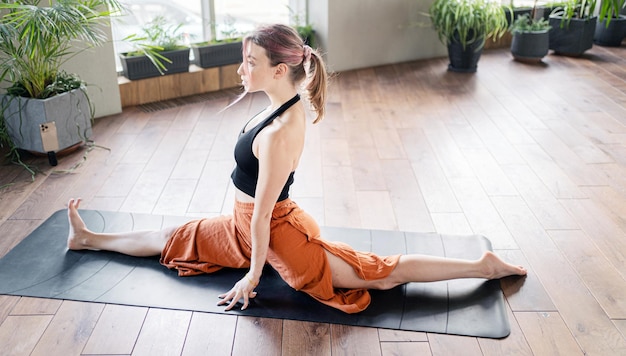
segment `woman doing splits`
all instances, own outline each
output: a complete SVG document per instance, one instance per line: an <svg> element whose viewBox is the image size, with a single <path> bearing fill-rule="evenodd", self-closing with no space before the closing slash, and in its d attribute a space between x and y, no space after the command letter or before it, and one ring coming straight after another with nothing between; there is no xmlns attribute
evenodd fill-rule
<svg viewBox="0 0 626 356"><path fill-rule="evenodd" d="M236 166L231 176L236 189L233 215L191 221L181 226L155 231L139 231L123 233L96 233L89 230L78 213L80 199L70 199L68 206L69 227L68 249L108 250L135 256L160 256L161 264L177 270L180 277L213 272L225 267L249 269L247 274L219 298L218 305L226 305L225 310L231 310L241 299L245 310L256 295L255 288L260 281L264 264L269 263L292 288L305 292L320 302L348 313L363 311L370 303L369 289L389 289L408 282L426 282L462 278L476 278L495 279L511 275L526 275L526 269L505 262L490 251L477 260L463 260L420 255L378 256L374 254L356 251L346 244L324 240L315 221L289 198L289 191L304 148L306 121L305 108L298 93L302 86L318 123L323 118L327 91L327 73L321 55L303 43L297 32L285 25L273 25L260 28L243 39L243 62L238 70L245 92L265 92L271 104L246 124L240 134L234 150Z"/></svg>

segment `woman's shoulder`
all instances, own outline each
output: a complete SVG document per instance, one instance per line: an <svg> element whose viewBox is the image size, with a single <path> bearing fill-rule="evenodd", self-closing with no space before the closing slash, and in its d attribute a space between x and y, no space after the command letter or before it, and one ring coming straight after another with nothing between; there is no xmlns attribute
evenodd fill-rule
<svg viewBox="0 0 626 356"><path fill-rule="evenodd" d="M306 125L306 114L302 105L294 105L283 113L274 119L272 123L267 128L267 133L273 135L285 135L290 136L300 131L304 134L304 129Z"/></svg>

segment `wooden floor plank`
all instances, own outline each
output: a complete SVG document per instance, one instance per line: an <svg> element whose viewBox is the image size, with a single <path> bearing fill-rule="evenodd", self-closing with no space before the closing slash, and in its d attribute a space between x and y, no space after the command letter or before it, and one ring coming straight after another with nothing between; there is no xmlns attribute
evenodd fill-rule
<svg viewBox="0 0 626 356"><path fill-rule="evenodd" d="M383 356L400 356L405 355L424 356L428 356L432 355L429 344L425 342L381 342L381 350Z"/></svg>
<svg viewBox="0 0 626 356"><path fill-rule="evenodd" d="M64 301L61 306L48 325L48 326L30 355L79 355L82 351L104 307L103 304L76 302L70 301Z"/></svg>
<svg viewBox="0 0 626 356"><path fill-rule="evenodd" d="M332 355L381 355L381 351L377 329L373 328L369 328L346 325L341 325L331 324L331 330L332 340L331 338Z"/></svg>
<svg viewBox="0 0 626 356"><path fill-rule="evenodd" d="M465 355L469 356L476 355L482 355L478 341L476 338L466 337L454 335L436 334L429 333L428 336L430 346L433 356L454 355Z"/></svg>
<svg viewBox="0 0 626 356"><path fill-rule="evenodd" d="M233 339L234 339L237 317L232 315L213 314L194 312L191 319L182 355L184 356L205 355L213 354L216 355L226 355L230 354L233 347Z"/></svg>
<svg viewBox="0 0 626 356"><path fill-rule="evenodd" d="M539 355L585 355L584 351L579 347L563 321L557 313L539 312L541 313L526 312L522 313L518 311L515 315L527 339L534 354Z"/></svg>
<svg viewBox="0 0 626 356"><path fill-rule="evenodd" d="M283 321L282 350L282 355L331 355L331 345L330 324L298 321L290 320Z"/></svg>
<svg viewBox="0 0 626 356"><path fill-rule="evenodd" d="M612 319L626 319L626 285L623 278L611 264L606 257L582 231L578 230L566 230L564 231L549 231L550 236L564 254L606 313Z"/></svg>
<svg viewBox="0 0 626 356"><path fill-rule="evenodd" d="M257 354L262 355L280 355L282 348L282 342L283 320L275 319L239 316L238 319L235 334L235 340L232 352L233 356Z"/></svg>
<svg viewBox="0 0 626 356"><path fill-rule="evenodd" d="M561 202L576 220L588 236L592 237L595 244L615 267L617 272L626 278L626 232L619 227L611 218L608 214L604 213L602 208L589 199L575 199L573 200L562 200Z"/></svg>
<svg viewBox="0 0 626 356"><path fill-rule="evenodd" d="M32 316L9 316L0 326L0 345L2 345L2 354L7 356L20 355L30 355L53 317L52 315L34 315Z"/></svg>
<svg viewBox="0 0 626 356"><path fill-rule="evenodd" d="M0 295L0 325L10 313L21 297L18 296Z"/></svg>
<svg viewBox="0 0 626 356"><path fill-rule="evenodd" d="M21 297L15 306L11 311L11 315L53 315L57 313L63 303L61 300L55 299L51 299L28 297Z"/></svg>
<svg viewBox="0 0 626 356"><path fill-rule="evenodd" d="M138 336L147 314L148 308L135 307L116 305L106 305L83 351L84 354L131 354ZM115 343L110 341L115 339Z"/></svg>
<svg viewBox="0 0 626 356"><path fill-rule="evenodd" d="M423 332L419 332L399 330L387 329L378 329L379 338L381 342L428 342L427 334Z"/></svg>
<svg viewBox="0 0 626 356"><path fill-rule="evenodd" d="M184 311L157 309L149 309L133 350L132 355L177 355L181 354L191 319L192 312Z"/></svg>

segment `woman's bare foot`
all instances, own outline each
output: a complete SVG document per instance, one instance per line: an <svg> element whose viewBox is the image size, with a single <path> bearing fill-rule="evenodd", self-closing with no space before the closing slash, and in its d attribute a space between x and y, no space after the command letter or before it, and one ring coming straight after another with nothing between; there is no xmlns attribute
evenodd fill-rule
<svg viewBox="0 0 626 356"><path fill-rule="evenodd" d="M68 203L68 209L69 231L67 243L67 247L72 250L76 250L87 249L86 240L89 231L86 226L84 222L80 216L78 212L78 208L80 204L81 199L70 199Z"/></svg>
<svg viewBox="0 0 626 356"><path fill-rule="evenodd" d="M485 278L490 279L497 279L513 275L526 275L527 273L526 269L520 266L516 266L505 262L492 252L487 250L479 261L482 267Z"/></svg>

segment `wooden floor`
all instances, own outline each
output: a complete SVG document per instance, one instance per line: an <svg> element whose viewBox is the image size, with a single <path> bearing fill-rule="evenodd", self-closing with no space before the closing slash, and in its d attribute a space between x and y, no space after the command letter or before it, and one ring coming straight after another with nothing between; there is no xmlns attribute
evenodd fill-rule
<svg viewBox="0 0 626 356"><path fill-rule="evenodd" d="M501 257L529 268L528 278L502 280L513 333L501 340L323 324L66 301L0 296L0 342L2 355L311 355L626 355L626 46L611 48L595 46L580 59L549 55L541 66L516 63L505 48L485 51L475 75L447 73L447 59L435 59L339 73L333 81L326 120L310 127L302 165L298 171L292 197L323 225L358 228L487 235ZM233 166L232 149L239 129L247 119L268 103L264 97L252 94L228 111L220 112L229 99L223 95L207 101L151 112L135 107L114 116L98 119L93 130L97 148L83 149L61 159L59 166L52 169L44 158L30 159L42 172L34 178L17 166L0 166L0 186L11 184L0 190L0 256L7 252L55 211L63 208L70 197L83 197L84 208L190 216L211 216L231 212L234 193L228 176Z"/></svg>

